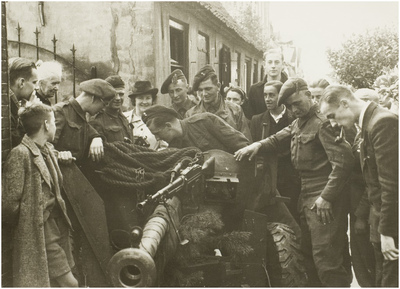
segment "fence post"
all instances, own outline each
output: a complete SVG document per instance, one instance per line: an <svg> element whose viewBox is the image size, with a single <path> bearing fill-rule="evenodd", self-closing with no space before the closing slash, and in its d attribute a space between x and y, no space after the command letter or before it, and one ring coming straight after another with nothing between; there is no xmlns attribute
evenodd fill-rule
<svg viewBox="0 0 400 289"><path fill-rule="evenodd" d="M18 25L16 29L17 29L18 33L18 56L21 57L21 47L20 36L20 32L22 28L21 29L20 25L18 21Z"/></svg>
<svg viewBox="0 0 400 289"><path fill-rule="evenodd" d="M36 42L37 56L37 60L39 60L39 36L40 32L39 32L37 27L36 26L36 31L34 33L36 36Z"/></svg>
<svg viewBox="0 0 400 289"><path fill-rule="evenodd" d="M55 36L55 35L54 33L53 39L51 40L53 43L53 47L54 59L56 62L57 57L56 52L56 43L58 40ZM56 90L55 95L55 103L57 103L58 97L58 93Z"/></svg>
<svg viewBox="0 0 400 289"><path fill-rule="evenodd" d="M97 78L97 67L96 66L92 66L91 69L91 76L92 80L93 78Z"/></svg>
<svg viewBox="0 0 400 289"><path fill-rule="evenodd" d="M72 52L72 57L73 73L73 95L75 99L75 74L76 70L75 63L75 54L76 50L74 44L73 45L72 49L70 49Z"/></svg>

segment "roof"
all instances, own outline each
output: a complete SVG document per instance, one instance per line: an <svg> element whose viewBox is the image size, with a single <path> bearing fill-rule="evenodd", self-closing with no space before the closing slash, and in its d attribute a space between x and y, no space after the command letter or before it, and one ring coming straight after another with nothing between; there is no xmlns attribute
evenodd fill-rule
<svg viewBox="0 0 400 289"><path fill-rule="evenodd" d="M216 17L220 20L229 28L235 31L242 39L248 43L253 45L257 50L263 51L262 47L258 45L251 39L245 34L240 26L226 10L220 2L211 2L199 1L198 3L207 10L209 11Z"/></svg>

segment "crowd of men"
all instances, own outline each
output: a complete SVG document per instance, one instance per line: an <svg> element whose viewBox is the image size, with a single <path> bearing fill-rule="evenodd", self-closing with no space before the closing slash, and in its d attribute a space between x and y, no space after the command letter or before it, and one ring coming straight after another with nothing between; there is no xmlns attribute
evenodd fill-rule
<svg viewBox="0 0 400 289"><path fill-rule="evenodd" d="M372 89L361 89L355 92L343 85L331 85L323 78L308 85L303 78L289 78L284 71L283 54L279 51L271 51L265 54L265 76L263 80L250 87L248 98L241 88L233 86L226 88L223 96L217 73L211 65L203 66L193 78L191 95L188 81L181 70L174 70L161 85L161 94L170 94L171 106L156 105L158 90L149 80L137 81L129 92L120 76L112 75L105 79L93 79L79 83L81 92L77 97L64 102L54 103L54 97L62 80L62 66L55 61L41 63L39 67L24 58L11 59L9 64L12 149L3 167L2 184L3 248L6 241L12 243L13 287L40 287L53 286L76 287L78 283L71 270L74 266L69 235L72 228L61 193L63 179L58 163L75 163L84 171L88 162L99 162L104 156L104 142L123 141L156 149L196 147L203 151L218 149L231 153L236 160L255 159L257 170L267 166L271 154L277 156L277 194L291 198L287 205L281 203L273 208L260 204L259 211L291 226L295 232L303 253L310 287L349 287L353 279L352 268L361 287L398 287L398 115L379 104L382 97ZM129 96L132 109L125 111L123 101L125 95ZM350 242L347 234L350 229Z"/></svg>

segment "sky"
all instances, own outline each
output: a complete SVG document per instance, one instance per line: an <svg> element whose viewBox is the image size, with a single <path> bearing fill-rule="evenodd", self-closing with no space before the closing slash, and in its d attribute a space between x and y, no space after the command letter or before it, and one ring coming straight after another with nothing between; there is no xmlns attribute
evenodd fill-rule
<svg viewBox="0 0 400 289"><path fill-rule="evenodd" d="M274 32L279 32L282 41L286 41L293 40L294 44L302 49L301 63L304 73L304 78L308 81L323 77L328 78L327 76L332 70L327 60L326 51L328 47L335 49L340 48L340 45L353 34L362 34L368 29L373 29L377 27L392 27L398 31L399 27L399 5L398 1L386 2L381 1L377 2L359 1L347 2L349 1L339 1L323 2L319 1L311 2L295 1L297 2L281 1L274 1L270 3L270 21L273 27Z"/></svg>

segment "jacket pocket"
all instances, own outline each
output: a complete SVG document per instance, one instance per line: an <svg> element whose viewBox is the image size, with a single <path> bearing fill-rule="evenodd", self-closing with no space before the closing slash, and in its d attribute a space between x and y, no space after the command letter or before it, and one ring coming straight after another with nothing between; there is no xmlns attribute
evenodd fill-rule
<svg viewBox="0 0 400 289"><path fill-rule="evenodd" d="M123 130L121 126L117 126L113 125L115 126L106 126L105 129L105 136L107 140L107 142L122 141L124 137L123 132Z"/></svg>
<svg viewBox="0 0 400 289"><path fill-rule="evenodd" d="M77 151L79 152L82 135L82 126L73 122L68 121L66 126L65 127L65 132L63 135L63 142L65 145L65 150L69 150L73 153Z"/></svg>
<svg viewBox="0 0 400 289"><path fill-rule="evenodd" d="M305 161L309 161L313 160L314 154L314 141L316 137L316 133L303 133L298 136L299 142L298 141L299 149L298 154L299 162Z"/></svg>

